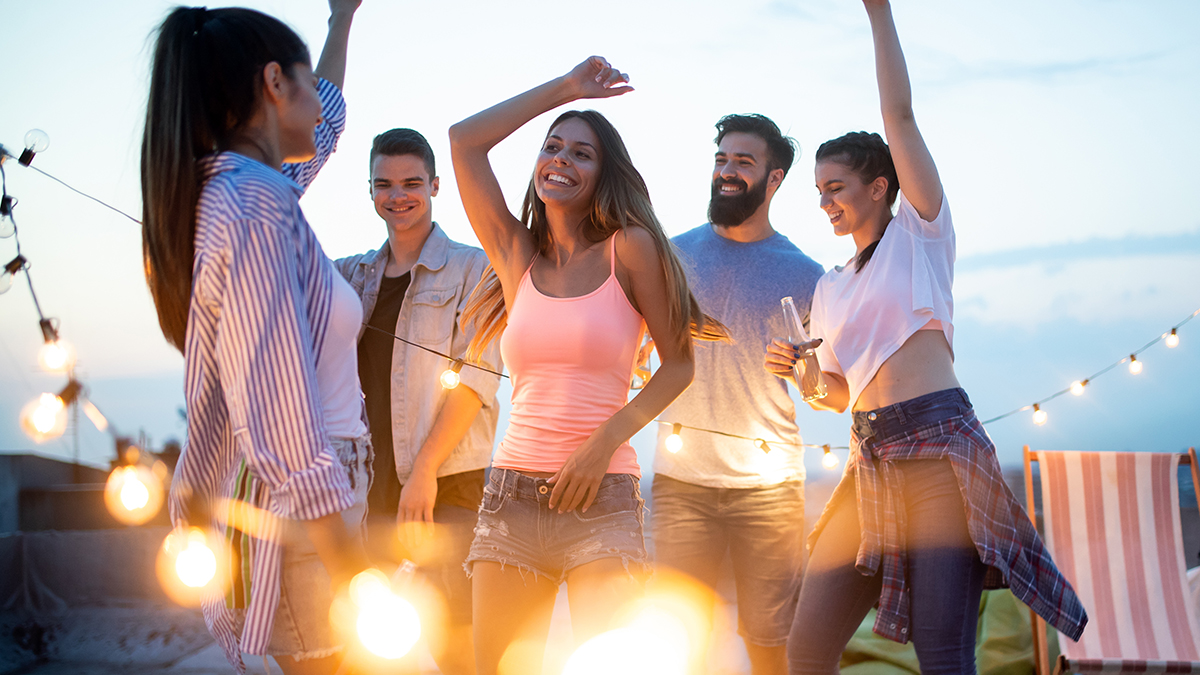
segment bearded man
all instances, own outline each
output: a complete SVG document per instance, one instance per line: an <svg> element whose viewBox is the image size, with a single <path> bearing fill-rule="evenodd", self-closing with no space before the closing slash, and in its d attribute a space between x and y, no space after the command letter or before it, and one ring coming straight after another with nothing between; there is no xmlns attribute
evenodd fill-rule
<svg viewBox="0 0 1200 675"><path fill-rule="evenodd" d="M694 383L663 413L654 463L652 527L656 564L688 575L714 589L723 559L729 552L737 594L739 632L747 646L754 675L786 673L786 642L795 609L804 558L803 454L794 406L785 382L762 369L762 354L773 336L787 336L779 299L791 295L805 323L816 282L824 269L770 225L769 207L795 158L796 143L763 115L729 115L718 121L709 222L672 239L691 268L688 276L700 306L730 329L734 344L697 348ZM693 430L688 427L718 430L767 441L768 453L748 441ZM664 442L674 429L671 423L682 424L683 449L671 453Z"/></svg>

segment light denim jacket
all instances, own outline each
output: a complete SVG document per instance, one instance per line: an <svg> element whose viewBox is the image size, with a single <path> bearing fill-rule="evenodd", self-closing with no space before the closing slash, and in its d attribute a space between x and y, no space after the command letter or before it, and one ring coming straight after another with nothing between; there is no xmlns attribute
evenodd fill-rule
<svg viewBox="0 0 1200 675"><path fill-rule="evenodd" d="M460 317L489 260L481 249L452 241L435 222L414 267L394 333L398 336L461 359L475 331L462 327ZM450 365L448 361L426 351L397 341L393 348L390 389L393 444L397 476L401 483L408 481L417 455L428 436L448 394L440 384L440 374ZM438 477L485 468L490 463L499 412L496 397L500 377L466 365L460 372L462 386L471 387L484 405L461 442L437 471ZM362 298L364 322L372 315L391 250L386 242L377 250L336 260L334 265ZM483 353L480 364L498 372L502 370L498 339Z"/></svg>

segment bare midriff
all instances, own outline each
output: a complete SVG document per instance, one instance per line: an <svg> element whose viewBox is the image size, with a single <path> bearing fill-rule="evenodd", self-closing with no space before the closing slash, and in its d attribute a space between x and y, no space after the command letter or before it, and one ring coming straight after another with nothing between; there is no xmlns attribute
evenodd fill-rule
<svg viewBox="0 0 1200 675"><path fill-rule="evenodd" d="M853 411L866 411L876 409L938 391L960 387L953 366L952 352L943 332L939 330L919 330L885 361L864 389L853 406Z"/></svg>

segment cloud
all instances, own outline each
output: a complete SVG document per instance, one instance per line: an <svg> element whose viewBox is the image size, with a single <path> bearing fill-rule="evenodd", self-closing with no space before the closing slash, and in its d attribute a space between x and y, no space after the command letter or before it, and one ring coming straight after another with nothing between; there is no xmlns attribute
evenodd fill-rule
<svg viewBox="0 0 1200 675"><path fill-rule="evenodd" d="M1194 232L1146 237L1134 235L1120 239L1093 238L1082 242L1059 244L968 256L956 261L956 269L959 273L980 271L985 269L1042 263L1056 264L1101 258L1122 258L1174 254L1200 254L1200 228Z"/></svg>

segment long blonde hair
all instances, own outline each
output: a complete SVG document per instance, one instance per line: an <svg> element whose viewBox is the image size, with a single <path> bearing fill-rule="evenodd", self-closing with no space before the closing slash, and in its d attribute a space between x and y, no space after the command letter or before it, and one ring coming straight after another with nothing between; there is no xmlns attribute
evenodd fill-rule
<svg viewBox="0 0 1200 675"><path fill-rule="evenodd" d="M629 227L641 227L653 236L668 288L668 319L677 337L675 347L690 356L693 340L713 341L730 339L727 328L717 320L703 313L688 284L685 271L654 212L645 182L633 164L626 147L614 126L597 110L566 111L551 124L546 136L567 119L580 119L592 129L601 144L601 168L589 218L582 226L582 234L589 242L598 243ZM502 334L507 324L507 315L500 281L490 265L473 293L463 314L463 324L474 323L475 333L468 350L468 358L476 359L487 346ZM545 204L537 194L532 177L523 202L521 220L530 229L538 255L549 255L552 242Z"/></svg>

